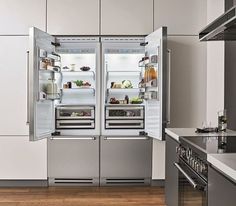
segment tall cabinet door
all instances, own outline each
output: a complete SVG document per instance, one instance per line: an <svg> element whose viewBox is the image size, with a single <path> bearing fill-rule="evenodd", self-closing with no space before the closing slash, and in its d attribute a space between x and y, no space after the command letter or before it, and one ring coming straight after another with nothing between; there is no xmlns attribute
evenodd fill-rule
<svg viewBox="0 0 236 206"><path fill-rule="evenodd" d="M30 140L34 141L45 138L51 136L51 133L54 132L54 104L51 99L47 99L47 95L45 89L50 82L51 76L51 72L45 68L45 62L49 62L52 60L50 56L55 52L55 38L44 32L36 28L32 27L30 30L30 34L29 38L30 42L29 58L28 67L28 110L29 130Z"/></svg>
<svg viewBox="0 0 236 206"><path fill-rule="evenodd" d="M146 109L145 116L146 116L145 120L145 129L148 136L161 140L163 139L164 135L164 129L167 123L167 116L166 116L168 108L167 105L167 95L166 91L168 90L167 85L168 80L167 51L167 27L161 27L161 28L152 33L145 38L145 55L148 59L144 64L145 70L144 75L144 79L146 83L145 86L145 94L144 98L146 99L145 104Z"/></svg>
<svg viewBox="0 0 236 206"><path fill-rule="evenodd" d="M26 62L28 41L28 37L18 36L0 36L0 52L1 60L0 69L1 73L0 78L0 92L1 96L0 119L0 136L9 135L28 135L28 126L26 123L27 119L26 114L26 101L27 97L26 86Z"/></svg>

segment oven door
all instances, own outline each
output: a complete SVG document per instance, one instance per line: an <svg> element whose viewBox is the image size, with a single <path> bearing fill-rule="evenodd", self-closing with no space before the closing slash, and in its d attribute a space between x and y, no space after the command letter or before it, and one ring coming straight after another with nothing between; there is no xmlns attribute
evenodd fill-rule
<svg viewBox="0 0 236 206"><path fill-rule="evenodd" d="M179 185L179 206L207 206L207 182L203 179L194 171L180 158L179 163L174 163L175 167L178 169L179 173L179 179L178 177Z"/></svg>

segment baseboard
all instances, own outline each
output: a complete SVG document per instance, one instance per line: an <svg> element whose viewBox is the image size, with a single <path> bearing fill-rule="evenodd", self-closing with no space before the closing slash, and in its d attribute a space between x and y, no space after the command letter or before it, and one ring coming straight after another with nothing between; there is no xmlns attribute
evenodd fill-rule
<svg viewBox="0 0 236 206"><path fill-rule="evenodd" d="M48 180L0 180L0 187L48 187Z"/></svg>
<svg viewBox="0 0 236 206"><path fill-rule="evenodd" d="M157 186L164 187L165 185L165 180L163 179L164 180L160 179L152 179L151 184L151 186Z"/></svg>

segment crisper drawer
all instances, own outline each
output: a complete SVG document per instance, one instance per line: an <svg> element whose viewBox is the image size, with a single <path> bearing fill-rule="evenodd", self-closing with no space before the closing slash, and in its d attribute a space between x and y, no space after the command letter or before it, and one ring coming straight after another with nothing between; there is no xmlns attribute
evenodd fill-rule
<svg viewBox="0 0 236 206"><path fill-rule="evenodd" d="M111 136L109 137L101 137L101 160L100 173L101 177L100 181L102 185L143 185L150 184L152 166L152 140L151 138L135 136L131 137L123 137Z"/></svg>
<svg viewBox="0 0 236 206"><path fill-rule="evenodd" d="M99 185L99 137L93 137L63 136L59 136L48 140L48 168L49 184L52 185L64 186L71 185L69 186L92 185Z"/></svg>
<svg viewBox="0 0 236 206"><path fill-rule="evenodd" d="M57 107L56 110L57 119L94 119L95 117L95 108L91 106L60 106L62 107Z"/></svg>
<svg viewBox="0 0 236 206"><path fill-rule="evenodd" d="M95 124L94 120L57 120L56 123L56 128L59 129L86 129L90 128L88 129L93 129L95 128Z"/></svg>
<svg viewBox="0 0 236 206"><path fill-rule="evenodd" d="M112 106L107 106L106 109L106 119L143 119L144 117L144 107L140 106L132 107L121 107L117 106L111 107Z"/></svg>
<svg viewBox="0 0 236 206"><path fill-rule="evenodd" d="M143 129L144 127L144 121L142 120L106 120L106 129Z"/></svg>

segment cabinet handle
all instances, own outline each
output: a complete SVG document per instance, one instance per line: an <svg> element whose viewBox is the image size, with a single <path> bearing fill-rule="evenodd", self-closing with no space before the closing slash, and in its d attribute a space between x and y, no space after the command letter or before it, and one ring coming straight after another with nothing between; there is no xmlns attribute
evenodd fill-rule
<svg viewBox="0 0 236 206"><path fill-rule="evenodd" d="M98 138L94 137L77 137L70 136L66 137L52 137L49 139L54 140L95 140Z"/></svg>
<svg viewBox="0 0 236 206"><path fill-rule="evenodd" d="M28 125L29 124L30 114L29 115L30 111L29 106L30 106L29 99L29 51L27 51L27 104L26 102L27 106L27 117L26 124Z"/></svg>

